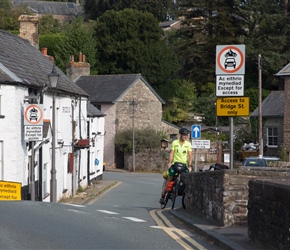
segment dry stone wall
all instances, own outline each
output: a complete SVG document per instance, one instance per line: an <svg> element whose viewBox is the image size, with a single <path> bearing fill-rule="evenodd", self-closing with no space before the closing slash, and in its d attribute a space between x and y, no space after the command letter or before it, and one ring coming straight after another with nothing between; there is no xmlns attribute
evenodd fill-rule
<svg viewBox="0 0 290 250"><path fill-rule="evenodd" d="M250 180L249 185L248 223L248 232L250 239L262 242L270 248L273 249L290 249L290 190L289 177L282 178L278 178L263 180Z"/></svg>
<svg viewBox="0 0 290 250"><path fill-rule="evenodd" d="M186 197L185 201L187 209L194 213L197 213L215 221L219 226L228 226L238 224L248 224L248 217L249 181L253 179L288 178L289 174L289 169L281 168L274 169L272 168L259 168L251 169L242 167L237 170L230 170L210 171L191 173L185 175L186 189Z"/></svg>

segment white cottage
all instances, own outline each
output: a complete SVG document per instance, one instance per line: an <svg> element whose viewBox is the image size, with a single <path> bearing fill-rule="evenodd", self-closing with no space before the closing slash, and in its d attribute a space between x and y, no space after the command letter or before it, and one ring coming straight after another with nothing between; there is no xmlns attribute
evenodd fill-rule
<svg viewBox="0 0 290 250"><path fill-rule="evenodd" d="M27 199L43 201L57 201L63 197L74 195L79 187L85 187L93 178L101 178L103 173L102 164L102 136L104 132L104 115L100 113L87 116L88 94L75 84L62 72L56 68L57 73L60 77L55 93L55 127L54 131L55 147L53 152L52 114L53 106L52 90L48 87L48 74L52 71L53 63L35 47L26 40L4 31L0 30L0 181L20 182L22 186L22 199ZM42 134L40 138L31 140L27 139L25 124L25 113L27 105L42 105ZM54 175L52 160L54 154L56 175ZM56 189L56 197L52 197L53 188Z"/></svg>

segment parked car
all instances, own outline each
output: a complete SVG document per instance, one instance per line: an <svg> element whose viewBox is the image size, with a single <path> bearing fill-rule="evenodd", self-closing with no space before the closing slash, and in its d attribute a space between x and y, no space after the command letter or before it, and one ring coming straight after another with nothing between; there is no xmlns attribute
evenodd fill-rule
<svg viewBox="0 0 290 250"><path fill-rule="evenodd" d="M243 165L245 167L267 167L267 162L265 158L253 157L248 157L244 160Z"/></svg>

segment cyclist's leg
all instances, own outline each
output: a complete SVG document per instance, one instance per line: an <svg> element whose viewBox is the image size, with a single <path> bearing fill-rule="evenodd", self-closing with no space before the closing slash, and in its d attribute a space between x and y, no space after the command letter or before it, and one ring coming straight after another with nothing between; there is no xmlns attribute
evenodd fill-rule
<svg viewBox="0 0 290 250"><path fill-rule="evenodd" d="M166 190L167 187L169 182L172 181L173 178L175 174L175 172L171 166L169 169L169 171L168 176L165 184L163 188L162 194L161 198L159 202L162 203L164 203L164 197Z"/></svg>

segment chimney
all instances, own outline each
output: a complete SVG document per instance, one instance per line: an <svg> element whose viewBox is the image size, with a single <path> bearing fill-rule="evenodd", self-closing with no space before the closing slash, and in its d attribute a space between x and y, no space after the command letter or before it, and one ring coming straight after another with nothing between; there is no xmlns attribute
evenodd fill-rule
<svg viewBox="0 0 290 250"><path fill-rule="evenodd" d="M53 56L48 55L48 49L45 47L44 46L41 50L42 54L48 58L46 59L48 59L54 63L54 61L55 61Z"/></svg>
<svg viewBox="0 0 290 250"><path fill-rule="evenodd" d="M39 44L38 27L39 19L38 15L21 15L18 19L18 20L20 23L19 37L29 40L30 43L38 49L39 48Z"/></svg>
<svg viewBox="0 0 290 250"><path fill-rule="evenodd" d="M71 55L70 60L67 64L66 67L66 73L70 78L73 82L74 81L80 76L89 76L90 74L90 64L86 62L85 61L86 57L81 53L83 52L79 52L78 58L78 62L75 62L74 59L74 55Z"/></svg>

